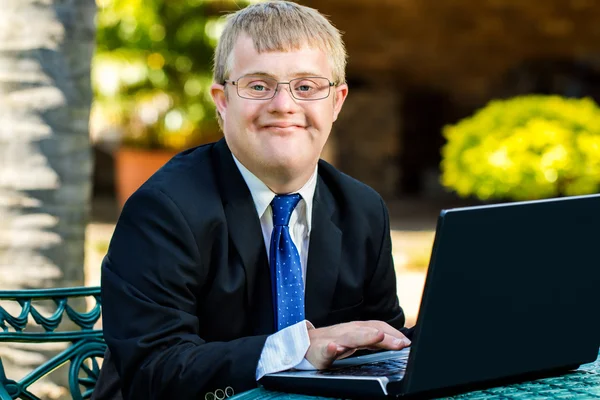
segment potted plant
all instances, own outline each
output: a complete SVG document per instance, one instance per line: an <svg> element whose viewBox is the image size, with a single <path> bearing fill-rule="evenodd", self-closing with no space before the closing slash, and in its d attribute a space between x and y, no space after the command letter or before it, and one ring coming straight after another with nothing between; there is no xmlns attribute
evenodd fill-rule
<svg viewBox="0 0 600 400"><path fill-rule="evenodd" d="M472 116L444 128L444 133L447 143L442 149L441 178L442 184L462 197L474 196L482 200L496 199L501 200L525 200L559 196L593 193L600 190L600 108L589 98L581 99L542 95L527 95L504 100L494 100Z"/></svg>
<svg viewBox="0 0 600 400"><path fill-rule="evenodd" d="M178 1L156 0L100 0L97 21L97 50L93 65L93 80L96 97L93 120L103 127L97 129L119 131L121 144L115 155L115 178L117 195L120 205L153 173L179 151L197 145L217 140L221 137L209 91L212 79L212 56L222 22L218 18L226 7L236 6L233 1L221 1L216 9L215 3L201 0Z"/></svg>

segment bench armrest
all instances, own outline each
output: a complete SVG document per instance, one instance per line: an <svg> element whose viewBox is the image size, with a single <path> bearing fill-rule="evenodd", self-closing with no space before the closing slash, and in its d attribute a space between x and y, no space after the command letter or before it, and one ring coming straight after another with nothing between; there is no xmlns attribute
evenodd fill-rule
<svg viewBox="0 0 600 400"><path fill-rule="evenodd" d="M2 384L0 382L0 400L12 400L12 398L8 393Z"/></svg>

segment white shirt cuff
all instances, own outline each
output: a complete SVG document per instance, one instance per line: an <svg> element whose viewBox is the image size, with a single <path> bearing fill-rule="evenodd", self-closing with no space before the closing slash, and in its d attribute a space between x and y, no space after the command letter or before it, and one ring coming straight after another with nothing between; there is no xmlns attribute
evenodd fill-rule
<svg viewBox="0 0 600 400"><path fill-rule="evenodd" d="M304 357L309 347L310 343L308 333L309 325L312 329L312 325L309 321L304 320L281 330L269 336L266 341L261 354L256 371L256 379L257 381L265 375L271 373L279 372L293 368L302 369L315 369Z"/></svg>
<svg viewBox="0 0 600 400"><path fill-rule="evenodd" d="M314 370L318 369L316 368L305 358L303 358L301 362L295 366L293 368L297 370Z"/></svg>

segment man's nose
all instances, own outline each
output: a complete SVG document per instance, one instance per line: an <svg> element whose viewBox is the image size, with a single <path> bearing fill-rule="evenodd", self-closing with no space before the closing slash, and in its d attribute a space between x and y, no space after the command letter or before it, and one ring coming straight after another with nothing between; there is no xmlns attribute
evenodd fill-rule
<svg viewBox="0 0 600 400"><path fill-rule="evenodd" d="M293 96L289 84L285 84L279 83L276 89L275 96L271 100L270 105L275 109L279 110L288 111L292 109L298 105L296 100Z"/></svg>

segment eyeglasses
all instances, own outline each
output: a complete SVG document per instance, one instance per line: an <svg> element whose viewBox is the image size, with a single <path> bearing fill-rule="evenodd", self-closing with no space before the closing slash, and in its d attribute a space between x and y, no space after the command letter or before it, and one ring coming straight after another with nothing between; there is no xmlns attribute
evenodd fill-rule
<svg viewBox="0 0 600 400"><path fill-rule="evenodd" d="M225 80L224 84L228 83L236 87L238 96L245 99L256 100L268 100L273 98L276 94L280 84L285 84L289 85L291 96L296 99L310 101L323 99L328 97L330 93L330 88L336 85L328 79L323 77L304 77L293 79L288 82L279 82L271 77L249 75L241 77L237 81L229 80Z"/></svg>

